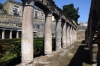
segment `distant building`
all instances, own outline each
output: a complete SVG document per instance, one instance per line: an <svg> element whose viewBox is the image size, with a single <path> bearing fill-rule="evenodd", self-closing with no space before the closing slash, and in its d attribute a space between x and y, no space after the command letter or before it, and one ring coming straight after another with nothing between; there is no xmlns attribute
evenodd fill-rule
<svg viewBox="0 0 100 66"><path fill-rule="evenodd" d="M82 26L87 26L87 22L79 22L79 25Z"/></svg>
<svg viewBox="0 0 100 66"><path fill-rule="evenodd" d="M8 0L4 3L3 8L5 10L6 10L8 15L13 15L22 16L22 3L14 1L15 0Z"/></svg>
<svg viewBox="0 0 100 66"><path fill-rule="evenodd" d="M8 0L4 3L3 8L5 10L6 10L8 15L21 16L22 16L23 9L22 4L23 3L12 0ZM44 20L45 19L45 15L43 11L44 10L39 9L41 8L34 7L34 19L40 19ZM55 21L54 16L52 16L52 21Z"/></svg>

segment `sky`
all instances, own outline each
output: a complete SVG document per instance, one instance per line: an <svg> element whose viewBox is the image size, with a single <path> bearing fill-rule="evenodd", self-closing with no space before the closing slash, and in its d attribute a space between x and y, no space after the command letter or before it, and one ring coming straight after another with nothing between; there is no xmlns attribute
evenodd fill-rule
<svg viewBox="0 0 100 66"><path fill-rule="evenodd" d="M78 22L87 22L88 20L89 12L90 10L91 0L54 0L55 4L60 8L61 8L61 10L63 5L67 5L73 3L75 8L78 8L79 6L79 11L80 19L79 17ZM3 3L7 0L0 0L1 3ZM19 1L20 1L21 0L19 0Z"/></svg>
<svg viewBox="0 0 100 66"><path fill-rule="evenodd" d="M89 12L90 10L91 0L54 0L56 5L60 8L61 8L61 10L63 5L67 5L73 3L75 8L78 8L79 6L79 11L80 19L79 17L78 22L87 22L88 20Z"/></svg>

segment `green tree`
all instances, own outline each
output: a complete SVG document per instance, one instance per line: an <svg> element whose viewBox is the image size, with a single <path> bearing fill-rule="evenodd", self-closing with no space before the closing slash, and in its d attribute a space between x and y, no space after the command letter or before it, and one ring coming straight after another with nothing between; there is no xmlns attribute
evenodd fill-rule
<svg viewBox="0 0 100 66"><path fill-rule="evenodd" d="M72 4L68 4L70 5L64 5L63 8L63 12L69 17L73 20L78 24L77 22L79 17L81 16L78 14L79 6L78 8L74 8L74 5Z"/></svg>
<svg viewBox="0 0 100 66"><path fill-rule="evenodd" d="M4 4L0 3L0 9L3 9L3 5Z"/></svg>

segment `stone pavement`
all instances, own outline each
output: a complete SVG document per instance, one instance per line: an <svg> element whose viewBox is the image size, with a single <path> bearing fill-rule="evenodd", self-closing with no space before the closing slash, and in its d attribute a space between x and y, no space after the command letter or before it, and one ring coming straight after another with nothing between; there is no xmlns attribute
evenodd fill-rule
<svg viewBox="0 0 100 66"><path fill-rule="evenodd" d="M91 65L90 62L89 55L89 51L87 47L87 44L82 43L84 42L78 41L76 42L72 45L72 46L65 49L62 49L58 51L54 51L51 55L42 56L34 58L35 62L34 60L34 65L37 66L94 66L96 65Z"/></svg>

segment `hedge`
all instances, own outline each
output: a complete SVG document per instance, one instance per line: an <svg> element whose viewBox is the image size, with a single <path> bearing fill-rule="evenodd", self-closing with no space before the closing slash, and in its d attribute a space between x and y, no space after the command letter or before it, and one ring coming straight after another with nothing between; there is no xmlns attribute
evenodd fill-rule
<svg viewBox="0 0 100 66"><path fill-rule="evenodd" d="M0 39L0 66L11 66L12 65L13 66L13 64L17 64L19 62L20 63L19 60L20 62L21 60L20 61L21 53L21 39ZM34 56L36 57L37 56L44 55L44 38L34 38ZM51 49L55 50L55 38L53 38L52 41L52 46L53 48ZM15 63L12 64L12 62L14 62L15 60ZM18 61L18 62L16 62L17 59Z"/></svg>

